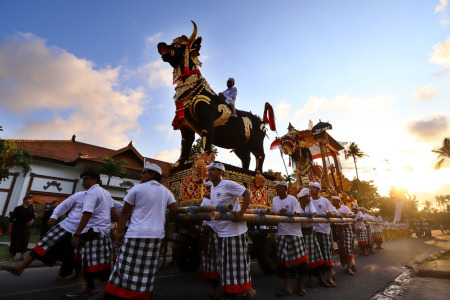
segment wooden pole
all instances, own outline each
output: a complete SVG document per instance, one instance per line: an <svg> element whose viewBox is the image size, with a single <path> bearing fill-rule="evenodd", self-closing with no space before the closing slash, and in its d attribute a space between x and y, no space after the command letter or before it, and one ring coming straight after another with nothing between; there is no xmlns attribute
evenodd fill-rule
<svg viewBox="0 0 450 300"><path fill-rule="evenodd" d="M326 162L326 148L325 150L326 145L321 141L320 140L319 144L321 155L324 172L325 177L323 175L324 181L325 182L321 183L322 187L329 187L331 186L329 182L328 174L328 170Z"/></svg>
<svg viewBox="0 0 450 300"><path fill-rule="evenodd" d="M219 205L215 206L215 205L196 206L184 207L180 207L178 208L177 213L184 213L193 212L197 213L204 212L219 211L228 212L233 210L233 206L231 204L229 205Z"/></svg>
<svg viewBox="0 0 450 300"><path fill-rule="evenodd" d="M344 192L343 187L344 186L343 183L342 175L337 158L336 154L333 152L332 151L332 155L334 162L334 164L336 168L336 171L338 175L339 183L340 181L341 192Z"/></svg>

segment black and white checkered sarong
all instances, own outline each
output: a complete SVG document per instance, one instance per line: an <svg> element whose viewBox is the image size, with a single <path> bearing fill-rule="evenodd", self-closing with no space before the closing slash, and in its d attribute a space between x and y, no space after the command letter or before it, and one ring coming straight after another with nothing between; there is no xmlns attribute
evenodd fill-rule
<svg viewBox="0 0 450 300"><path fill-rule="evenodd" d="M357 229L356 232L358 242L361 247L367 246L368 244L368 240L367 231L364 229Z"/></svg>
<svg viewBox="0 0 450 300"><path fill-rule="evenodd" d="M71 243L72 235L57 224L49 230L43 238L31 251L30 256L41 261L47 265L52 266L58 261L65 262L66 266L73 261L73 255L74 251Z"/></svg>
<svg viewBox="0 0 450 300"><path fill-rule="evenodd" d="M39 243L35 245L33 249L36 253L42 256L61 239L64 235L68 234L71 235L67 231L62 228L59 224L57 224L49 230Z"/></svg>
<svg viewBox="0 0 450 300"><path fill-rule="evenodd" d="M320 248L320 246L315 235L316 234L313 230L311 234L303 234L303 239L306 247L306 251L308 255L307 267L309 271L310 270L313 269L322 265L324 265L324 261Z"/></svg>
<svg viewBox="0 0 450 300"><path fill-rule="evenodd" d="M142 293L153 293L155 276L157 269L161 246L163 239L159 238L125 238L121 247L112 273L109 279L106 290L108 293L120 297L127 295L142 296Z"/></svg>
<svg viewBox="0 0 450 300"><path fill-rule="evenodd" d="M221 257L221 253L219 245L219 238L217 234L214 230L210 230L207 245L207 249L206 253L202 253L202 276L207 279L216 280L220 280Z"/></svg>
<svg viewBox="0 0 450 300"><path fill-rule="evenodd" d="M303 240L300 236L285 235L281 235L276 237L277 251L278 276L284 278L288 278L302 275L307 273L306 264L308 257L304 244Z"/></svg>
<svg viewBox="0 0 450 300"><path fill-rule="evenodd" d="M222 292L229 294L238 294L248 292L251 288L250 263L250 258L248 250L247 232L238 236L220 238L221 252L222 259L221 266L221 270Z"/></svg>
<svg viewBox="0 0 450 300"><path fill-rule="evenodd" d="M318 242L319 243L321 252L325 262L326 267L331 267L334 265L332 259L333 242L331 233L329 234L317 232L315 232L316 237Z"/></svg>
<svg viewBox="0 0 450 300"><path fill-rule="evenodd" d="M373 247L373 238L372 233L370 227L371 226L366 226L366 228L368 239L368 243L370 247Z"/></svg>
<svg viewBox="0 0 450 300"><path fill-rule="evenodd" d="M382 232L373 232L373 238L374 242L379 243L383 242Z"/></svg>
<svg viewBox="0 0 450 300"><path fill-rule="evenodd" d="M353 253L354 243L352 229L349 227L342 227L342 225L339 229L339 241L338 243L340 252L340 256L344 256L347 259L351 259L354 257Z"/></svg>
<svg viewBox="0 0 450 300"><path fill-rule="evenodd" d="M111 241L109 236L104 235L100 235L99 237L91 241L83 241L81 245L82 266L85 272L90 273L94 273L106 271L110 271L111 267Z"/></svg>

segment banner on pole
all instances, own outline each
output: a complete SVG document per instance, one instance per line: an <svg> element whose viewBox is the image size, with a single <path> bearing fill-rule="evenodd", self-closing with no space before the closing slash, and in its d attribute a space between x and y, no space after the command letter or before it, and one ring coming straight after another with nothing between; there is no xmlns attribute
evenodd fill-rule
<svg viewBox="0 0 450 300"><path fill-rule="evenodd" d="M396 221L400 222L402 210L403 205L403 201L397 201L396 204L395 214L394 221Z"/></svg>

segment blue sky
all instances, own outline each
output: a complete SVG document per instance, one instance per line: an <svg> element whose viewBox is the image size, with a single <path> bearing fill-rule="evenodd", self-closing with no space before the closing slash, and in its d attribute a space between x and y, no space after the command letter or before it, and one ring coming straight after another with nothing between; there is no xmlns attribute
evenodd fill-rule
<svg viewBox="0 0 450 300"><path fill-rule="evenodd" d="M439 171L433 171L436 156L429 151L440 145L444 137L450 136L449 104L450 52L449 9L447 0L369 1L195 1L188 3L184 1L159 2L151 1L0 1L0 122L4 129L2 138L47 139L69 139L75 132L77 140L117 149L126 146L130 139L143 155L174 162L179 155L180 133L172 130L170 125L174 115L173 91L171 68L162 62L155 46L160 40L169 43L177 36L190 34L193 28L190 20L194 20L203 39L200 58L203 63L202 74L216 92L225 90L227 77L235 77L238 90L237 107L262 115L265 101L271 102L276 111L278 133L285 134L289 121L299 130L307 129L309 119L316 123L321 119L333 124L332 136L339 141L354 141L370 156L360 161L360 177L365 180L374 180L384 195L392 184L403 187L420 196L421 201L432 200L436 194L450 194L450 186L446 180L450 175L450 164ZM279 152L268 150L275 133L268 133L265 169L284 170ZM227 150L220 150L218 159L239 165L239 160ZM355 175L352 162L343 160L346 176L351 178Z"/></svg>

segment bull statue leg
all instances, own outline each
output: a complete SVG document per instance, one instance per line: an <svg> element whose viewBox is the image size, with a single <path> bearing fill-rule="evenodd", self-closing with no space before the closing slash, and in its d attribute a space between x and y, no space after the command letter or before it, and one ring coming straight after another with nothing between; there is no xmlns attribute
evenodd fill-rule
<svg viewBox="0 0 450 300"><path fill-rule="evenodd" d="M181 153L180 157L177 162L173 165L173 167L177 167L186 163L189 159L190 154L193 142L194 142L195 138L195 132L190 129L189 127L185 126L184 126L180 129L182 138L181 143Z"/></svg>
<svg viewBox="0 0 450 300"><path fill-rule="evenodd" d="M242 163L242 168L246 170L250 169L249 168L251 158L250 155L250 151L246 149L238 149L234 151L235 153L241 161Z"/></svg>
<svg viewBox="0 0 450 300"><path fill-rule="evenodd" d="M255 144L255 146L251 151L254 156L256 160L256 166L255 171L260 171L262 174L262 170L265 157L264 151L262 143L260 144L262 145Z"/></svg>

